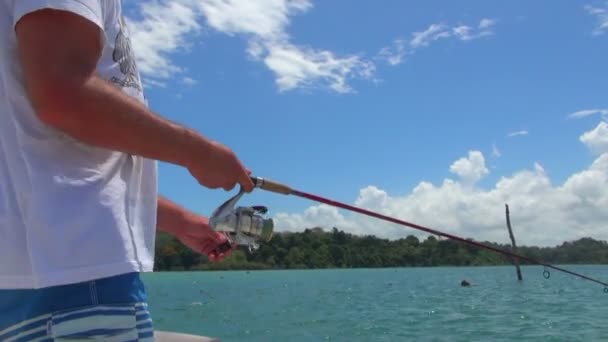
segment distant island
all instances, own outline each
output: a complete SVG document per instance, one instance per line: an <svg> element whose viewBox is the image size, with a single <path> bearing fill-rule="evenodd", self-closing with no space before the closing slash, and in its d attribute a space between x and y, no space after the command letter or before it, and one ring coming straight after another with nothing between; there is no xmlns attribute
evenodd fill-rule
<svg viewBox="0 0 608 342"><path fill-rule="evenodd" d="M328 232L317 227L300 232L286 232L276 233L270 242L262 244L258 250L251 254L242 249L235 250L231 256L218 263L209 263L207 258L191 251L171 235L161 233L157 238L156 244L155 271L187 270L230 270L352 268L410 267L428 266L474 266L507 265L513 263L509 258L494 252L451 240L430 236L423 242L413 235L397 240L382 239L374 236L361 236L350 234L335 228ZM576 241L566 242L559 246L551 247L518 246L518 253L524 256L554 264L608 264L608 243L590 238L582 238ZM506 250L510 250L510 245L485 242L482 243Z"/></svg>

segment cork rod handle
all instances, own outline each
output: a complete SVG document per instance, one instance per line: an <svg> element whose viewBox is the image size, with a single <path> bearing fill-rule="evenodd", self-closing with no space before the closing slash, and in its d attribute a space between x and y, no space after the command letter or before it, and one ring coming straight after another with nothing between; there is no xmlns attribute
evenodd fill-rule
<svg viewBox="0 0 608 342"><path fill-rule="evenodd" d="M251 177L252 180L257 187L268 191L277 193L287 195L291 194L293 190L289 186L273 181L259 177Z"/></svg>

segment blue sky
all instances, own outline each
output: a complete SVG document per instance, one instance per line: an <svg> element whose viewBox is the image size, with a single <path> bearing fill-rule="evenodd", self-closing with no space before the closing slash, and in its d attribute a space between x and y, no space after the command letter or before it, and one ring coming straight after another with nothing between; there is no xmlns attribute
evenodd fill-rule
<svg viewBox="0 0 608 342"><path fill-rule="evenodd" d="M584 236L607 239L608 173L608 112L605 56L608 51L608 1L513 1L505 2L471 1L384 1L380 7L376 1L240 0L185 0L181 1L125 1L133 41L152 110L232 147L254 174L284 182L296 188L376 210L452 233L503 242L509 239L504 230L504 203L509 201L523 244L552 244ZM315 225L392 238L415 233L302 200L259 192L246 196L246 203L267 203L281 229L296 230ZM206 216L232 193L202 188L181 168L160 164L160 192L187 207Z"/></svg>

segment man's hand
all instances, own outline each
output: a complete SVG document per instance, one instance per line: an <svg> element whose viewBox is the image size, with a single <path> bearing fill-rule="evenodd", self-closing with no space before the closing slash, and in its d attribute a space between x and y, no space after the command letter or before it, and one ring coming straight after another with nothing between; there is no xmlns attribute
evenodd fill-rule
<svg viewBox="0 0 608 342"><path fill-rule="evenodd" d="M182 243L194 251L207 256L210 261L221 261L232 253L232 249L223 252L218 254L215 253L219 246L227 242L228 241L224 234L212 230L212 229L208 224L207 218L200 216L192 216L190 220L183 226L177 228L175 235Z"/></svg>
<svg viewBox="0 0 608 342"><path fill-rule="evenodd" d="M215 232L209 225L208 218L196 214L159 195L157 209L157 223L158 229L173 235L195 252L206 255L210 261L220 261L231 254L232 249L216 255L214 253L220 245L224 244L227 240L223 233Z"/></svg>
<svg viewBox="0 0 608 342"><path fill-rule="evenodd" d="M237 183L241 185L246 192L250 192L254 189L254 184L250 177L250 172L245 168L232 150L225 146L216 142L211 142L212 146L209 150L209 155L205 158L194 158L188 166L188 169L193 177L202 185L212 189L220 187L228 191L232 189Z"/></svg>

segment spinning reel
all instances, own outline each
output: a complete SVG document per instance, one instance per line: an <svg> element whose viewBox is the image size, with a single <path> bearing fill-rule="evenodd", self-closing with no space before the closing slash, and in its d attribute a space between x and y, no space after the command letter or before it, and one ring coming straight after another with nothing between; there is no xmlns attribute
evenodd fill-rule
<svg viewBox="0 0 608 342"><path fill-rule="evenodd" d="M218 207L212 214L209 220L209 225L213 230L224 233L228 239L228 242L219 246L216 253L220 253L230 249L233 244L244 246L248 247L249 252L253 252L259 248L258 241L268 241L272 238L274 227L274 223L272 219L263 217L269 210L264 206L236 207L237 203L245 193L242 188L238 193Z"/></svg>

